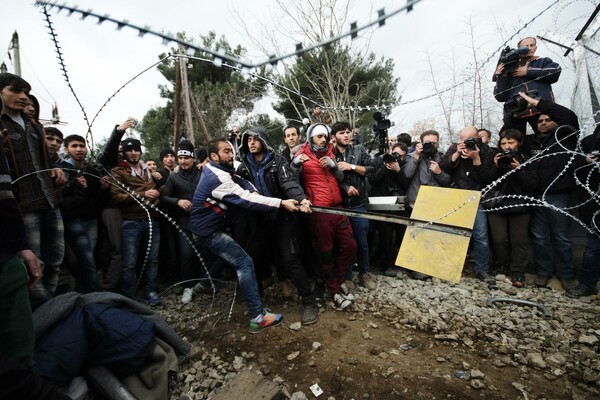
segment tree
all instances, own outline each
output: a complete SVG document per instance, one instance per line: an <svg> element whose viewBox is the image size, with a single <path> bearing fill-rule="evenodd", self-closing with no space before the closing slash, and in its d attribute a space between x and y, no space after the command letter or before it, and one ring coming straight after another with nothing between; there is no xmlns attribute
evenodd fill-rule
<svg viewBox="0 0 600 400"><path fill-rule="evenodd" d="M263 95L266 85L264 81L252 76L246 76L238 69L225 65L218 66L211 62L214 58L208 54L196 51L193 56L204 60L189 59L187 72L191 95L197 106L211 138L226 136L226 126L228 122L240 125L252 108L255 101ZM159 86L161 97L168 99L166 106L162 107L157 107L148 111L139 125L142 140L149 154L157 154L160 149L166 147L173 147L174 105L174 91L177 67L177 59L171 56L157 67L170 84ZM224 37L218 39L213 31L207 35L199 37L203 47L219 50L229 55L239 58L244 55L245 49L240 46L233 48ZM194 120L194 135L196 144L205 142L199 134L199 121ZM238 115L238 121L230 121L232 115ZM166 54L161 54L158 58L164 58ZM267 74L263 70L260 74Z"/></svg>
<svg viewBox="0 0 600 400"><path fill-rule="evenodd" d="M364 57L355 54L349 46L337 43L325 48L320 48L306 53L292 64L277 80L280 85L293 89L296 93L276 87L276 91L282 100L273 106L289 120L300 120L308 116L315 104L306 100L307 97L328 109L334 120L346 120L353 124L371 123L373 113L377 110L387 114L397 100L397 86L399 79L393 76L394 60L381 58L377 60L375 54L371 53ZM371 107L373 112L363 112L360 107ZM354 108L346 111L345 108ZM304 97L297 95L301 93Z"/></svg>

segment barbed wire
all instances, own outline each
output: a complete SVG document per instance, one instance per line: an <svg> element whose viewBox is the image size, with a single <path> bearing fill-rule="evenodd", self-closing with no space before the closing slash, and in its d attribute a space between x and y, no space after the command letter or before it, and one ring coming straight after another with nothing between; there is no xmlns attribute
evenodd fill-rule
<svg viewBox="0 0 600 400"><path fill-rule="evenodd" d="M414 5L423 0L406 0L406 5L386 14L384 9L378 10L378 17L359 27L357 22L351 22L349 30L336 36L331 37L320 41L307 47L303 47L301 43L296 44L296 49L292 52L279 56L272 55L266 60L256 63L247 62L218 50L214 50L193 44L172 36L172 34L166 34L154 31L148 26L143 26L135 25L126 20L120 21L111 17L107 14L101 15L95 13L90 9L85 11L81 10L76 6L71 7L63 4L38 0L35 5L44 7L57 8L59 12L63 10L68 10L68 17L76 13L80 15L83 21L88 17L94 17L98 19L97 24L101 24L107 21L117 24L117 30L122 30L125 26L131 28L137 31L139 37L143 37L148 34L161 38L163 45L167 45L172 42L184 46L187 52L195 50L207 53L215 57L215 61L218 65L223 61L227 61L248 68L258 68L268 65L275 65L280 61L295 56L299 56L309 51L328 46L337 42L346 37L356 38L359 32L370 28L376 26L380 27L384 25L387 19L405 11L409 12L413 10Z"/></svg>

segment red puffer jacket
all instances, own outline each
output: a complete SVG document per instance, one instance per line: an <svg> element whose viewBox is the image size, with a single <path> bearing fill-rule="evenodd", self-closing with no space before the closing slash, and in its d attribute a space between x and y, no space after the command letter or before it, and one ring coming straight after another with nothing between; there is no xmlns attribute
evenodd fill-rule
<svg viewBox="0 0 600 400"><path fill-rule="evenodd" d="M302 154L308 155L309 159L302 164L302 181L307 197L315 206L334 207L340 206L342 202L341 193L336 178L333 173L329 168L322 168L319 162L319 158L325 155L335 160L332 150L332 144L329 145L323 155L317 155L311 150L308 141L293 155L296 157Z"/></svg>

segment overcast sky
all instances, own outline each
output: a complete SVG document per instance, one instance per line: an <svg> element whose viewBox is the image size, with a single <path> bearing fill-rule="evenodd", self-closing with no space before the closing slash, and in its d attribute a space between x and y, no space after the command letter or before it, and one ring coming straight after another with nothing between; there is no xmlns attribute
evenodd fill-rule
<svg viewBox="0 0 600 400"><path fill-rule="evenodd" d="M399 89L405 101L433 93L426 52L431 53L439 82L449 82L445 65L453 51L459 68L467 68L471 55L469 48L470 39L468 19L472 19L480 54L487 56L497 49L512 33L553 2L546 0L504 0L500 1L464 0L424 0L414 6L414 11L389 18L384 26L370 34L370 49L378 55L393 58L396 65L396 74L401 79ZM61 45L71 82L90 119L114 91L131 78L157 61L159 53L169 51L158 38L148 35L140 39L136 32L127 28L117 31L112 23L97 24L94 18L85 19L51 11L50 15ZM226 37L230 44L240 44L249 50L249 57L255 62L263 60L264 56L240 27L237 15L242 15L253 37L260 37L260 25L272 24L276 1L266 0L212 2L189 0L138 0L79 0L66 3L105 14L159 31L172 32L183 31L193 37L213 31ZM0 27L0 60L7 63L11 72L13 67L7 53L12 34L16 29L20 36L22 76L30 82L42 108L41 118L50 118L50 105L57 101L62 119L70 124L61 128L65 134L84 134L87 130L80 110L63 78L39 7L33 6L33 0L0 1L0 14L3 18ZM113 126L129 116L141 119L147 110L165 103L159 96L158 85L167 83L156 69L152 69L128 86L111 101L99 116L92 129L96 142L107 135ZM522 36L535 36L548 28L572 40L599 2L583 0L563 0L525 29ZM440 115L439 102L433 99L395 108L390 116L396 123L395 131L408 130L415 121ZM550 57L561 64L564 70L559 83L554 86L558 101L568 105L573 86L572 73L572 59L563 57L557 46L539 43L538 54ZM350 9L350 21L356 20L360 26L375 18L377 9L384 8L389 12L403 6L405 1L356 1ZM497 57L485 70L484 76L491 77ZM291 41L281 49L286 53L294 49Z"/></svg>

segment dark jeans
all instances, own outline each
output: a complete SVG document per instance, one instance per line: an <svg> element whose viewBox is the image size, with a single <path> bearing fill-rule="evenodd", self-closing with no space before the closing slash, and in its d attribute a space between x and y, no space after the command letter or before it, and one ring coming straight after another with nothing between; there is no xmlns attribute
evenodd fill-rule
<svg viewBox="0 0 600 400"><path fill-rule="evenodd" d="M369 225L369 220L364 218L354 217L349 217L352 227L353 234L356 244L357 261L359 268L359 273L363 273L370 272L370 268L369 245L368 241ZM352 265L350 264L347 272L346 279L352 280ZM350 208L349 210L360 212L366 211L366 207L358 207L354 208Z"/></svg>
<svg viewBox="0 0 600 400"><path fill-rule="evenodd" d="M304 303L305 304L312 304L316 301L312 295L312 288L311 281L308 277L307 273L300 259L300 249L298 228L296 219L292 216L283 216L269 224L265 223L256 224L253 229L245 249L255 262L255 266L260 262L268 266L271 261L277 268L284 270L285 274L296 288Z"/></svg>
<svg viewBox="0 0 600 400"><path fill-rule="evenodd" d="M590 289L595 289L598 281L600 280L600 238L598 235L587 233L587 240L583 256L579 277L579 283L584 286Z"/></svg>
<svg viewBox="0 0 600 400"><path fill-rule="evenodd" d="M515 273L524 274L528 263L528 231L531 218L531 213L517 214L500 214L488 213L488 217L492 238L495 259L498 264L506 266L510 266L511 273Z"/></svg>
<svg viewBox="0 0 600 400"><path fill-rule="evenodd" d="M58 275L64 256L64 229L62 217L58 208L46 210L42 212L30 213L23 213L23 219L26 230L27 240L33 252L43 263L43 278L36 286L29 291L32 308L35 309L54 295L58 282Z"/></svg>
<svg viewBox="0 0 600 400"><path fill-rule="evenodd" d="M152 220L151 228L148 220L123 220L122 227L122 243L123 259L122 282L122 291L127 297L134 298L137 285L137 278L135 269L140 251L142 252L142 258L146 260L145 269L145 290L146 294L155 291L158 268L158 261L160 241L160 230L156 220Z"/></svg>
<svg viewBox="0 0 600 400"><path fill-rule="evenodd" d="M340 290L339 285L344 282L350 264L354 259L356 255L356 243L352 231L352 227L348 217L330 214L324 214L315 213L310 214L316 245L320 254L321 260L320 264L328 290L332 294L339 293Z"/></svg>
<svg viewBox="0 0 600 400"><path fill-rule="evenodd" d="M96 220L84 221L78 218L65 223L65 238L68 245L75 256L76 260L76 268L73 272L77 282L77 290L81 292L86 292L99 291L100 289L94 254L95 235L90 239L89 232L97 231L97 224Z"/></svg>
<svg viewBox="0 0 600 400"><path fill-rule="evenodd" d="M240 287L248 309L248 315L250 319L254 318L263 312L263 307L259 293L252 259L234 239L222 232L217 232L211 236L204 238L196 238L196 242L202 251L210 252L230 265L235 269Z"/></svg>
<svg viewBox="0 0 600 400"><path fill-rule="evenodd" d="M532 216L530 228L532 233L536 265L538 275L548 277L552 276L554 271L554 267L556 267L556 274L559 279L569 279L573 278L574 272L572 258L572 243L570 235L570 226L571 218L563 213L554 210L548 207L537 207L534 211ZM545 196L545 201L550 204L560 209L571 206L570 193L562 193L560 194L551 194Z"/></svg>

